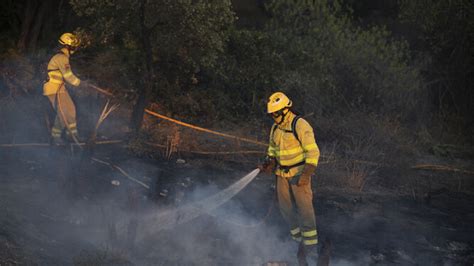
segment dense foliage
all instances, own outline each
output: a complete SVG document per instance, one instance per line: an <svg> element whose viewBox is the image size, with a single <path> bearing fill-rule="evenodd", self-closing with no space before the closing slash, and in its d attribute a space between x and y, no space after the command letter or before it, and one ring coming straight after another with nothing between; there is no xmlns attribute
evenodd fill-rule
<svg viewBox="0 0 474 266"><path fill-rule="evenodd" d="M232 97L238 110L252 111L256 100L264 100L271 90L279 89L288 92L299 104L302 112L323 115L358 111L401 115L406 116L413 112L419 100L416 96L421 93L423 86L417 66L410 64L409 51L406 43L392 40L386 29L376 27L366 30L351 25L350 17L337 5L330 6L324 1L314 2L272 1L266 7L271 17L263 30L235 30L232 35L226 56L212 80L215 87L220 87L231 95L238 91L243 97ZM260 104L257 109L263 109L264 105ZM219 108L225 110L225 105Z"/></svg>
<svg viewBox="0 0 474 266"><path fill-rule="evenodd" d="M424 122L442 114L451 113L459 115L469 122L473 95L471 90L472 68L472 22L469 18L474 9L469 1L435 1L434 5L422 1L389 1L389 14L385 21L367 11L374 1L302 1L280 0L263 1L257 8L261 17L255 25L248 22L240 23L230 0L223 1L211 0L142 0L124 1L70 0L68 4L57 0L40 1L5 1L0 26L2 32L2 60L1 95L32 94L42 84L41 67L54 49L55 36L78 27L86 45L73 61L80 77L110 88L133 105L136 120L141 117L143 108L154 102L158 108L170 114L210 124L220 121L228 121L237 124L251 120L260 120L264 118L266 98L274 90L284 90L294 99L297 110L304 114L314 114L311 119L337 121L342 118L356 115L420 126ZM48 11L50 6L58 6L58 14Z"/></svg>
<svg viewBox="0 0 474 266"><path fill-rule="evenodd" d="M168 107L175 110L182 109L182 105L174 106L178 98L182 98L186 93L187 89L197 83L195 75L203 67L208 67L213 65L224 48L228 34L228 28L232 25L234 17L231 7L230 1L173 1L167 0L145 1L73 1L69 1L78 15L90 18L98 18L88 26L98 45L118 49L118 53L113 54L117 59L127 57L132 60L124 60L119 63L121 67L120 71L132 74L127 78L134 83L135 91L141 96L135 110L138 117L142 116L141 108L145 107L147 101L159 97L159 102L168 103ZM194 102L187 101L191 106Z"/></svg>
<svg viewBox="0 0 474 266"><path fill-rule="evenodd" d="M413 50L427 61L427 66L423 72L428 82L428 87L437 112L451 112L466 118L471 124L474 122L472 114L474 110L474 93L472 86L474 79L474 45L474 19L474 2L467 0L443 1L420 1L401 1L400 20L416 32L416 37L411 40L413 44Z"/></svg>

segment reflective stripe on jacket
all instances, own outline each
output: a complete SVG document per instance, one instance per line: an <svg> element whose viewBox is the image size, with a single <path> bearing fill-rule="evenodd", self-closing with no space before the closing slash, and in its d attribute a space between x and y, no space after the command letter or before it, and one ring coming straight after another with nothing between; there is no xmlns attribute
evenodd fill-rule
<svg viewBox="0 0 474 266"><path fill-rule="evenodd" d="M81 80L75 76L72 71L69 62L69 53L66 48L62 48L60 53L53 56L49 62L47 67L48 71L48 82L45 83L43 87L43 94L46 95L56 94L61 86L65 81L70 84L74 86L79 86Z"/></svg>
<svg viewBox="0 0 474 266"><path fill-rule="evenodd" d="M291 166L303 162L309 164L317 165L319 160L320 152L315 140L313 130L309 123L303 118L298 119L294 129L298 136L299 140L295 137L291 127L292 122L296 115L290 111L286 116L284 121L279 125L273 127L274 131L270 133L270 138L268 152L267 151L268 156L276 158L279 165L284 166ZM275 173L280 176L289 178L302 173L304 166L303 164L286 170L278 168Z"/></svg>

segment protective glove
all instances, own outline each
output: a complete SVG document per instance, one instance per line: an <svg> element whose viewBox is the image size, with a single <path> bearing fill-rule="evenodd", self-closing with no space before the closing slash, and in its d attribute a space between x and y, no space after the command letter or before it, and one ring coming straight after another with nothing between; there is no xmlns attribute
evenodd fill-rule
<svg viewBox="0 0 474 266"><path fill-rule="evenodd" d="M261 172L268 174L271 174L273 170L275 167L276 163L276 159L273 157L271 157L267 156L264 161L263 164L259 165L258 164L258 168L262 171Z"/></svg>
<svg viewBox="0 0 474 266"><path fill-rule="evenodd" d="M305 164L304 167L303 171L298 181L297 187L298 186L304 186L310 184L311 178L316 169L316 166L311 164Z"/></svg>

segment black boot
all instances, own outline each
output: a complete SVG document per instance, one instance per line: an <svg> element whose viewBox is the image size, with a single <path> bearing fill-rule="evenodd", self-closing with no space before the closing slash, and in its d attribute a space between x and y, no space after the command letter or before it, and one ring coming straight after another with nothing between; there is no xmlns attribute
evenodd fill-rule
<svg viewBox="0 0 474 266"><path fill-rule="evenodd" d="M317 244L313 245L304 246L304 248L306 255L307 259L311 262L309 265L318 265L317 262L318 262L319 254L319 245L315 245Z"/></svg>
<svg viewBox="0 0 474 266"><path fill-rule="evenodd" d="M297 253L298 265L301 266L308 266L308 264L306 258L307 254L306 256L305 248L302 242L300 242Z"/></svg>
<svg viewBox="0 0 474 266"><path fill-rule="evenodd" d="M321 249L319 252L319 256L317 261L317 265L320 266L325 266L329 265L331 255L332 251L332 243L329 238L325 238L323 242L322 241Z"/></svg>

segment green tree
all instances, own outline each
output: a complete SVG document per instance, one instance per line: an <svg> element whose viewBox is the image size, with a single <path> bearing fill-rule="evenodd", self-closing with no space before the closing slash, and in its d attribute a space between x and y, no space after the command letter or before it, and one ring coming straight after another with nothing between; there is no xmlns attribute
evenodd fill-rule
<svg viewBox="0 0 474 266"><path fill-rule="evenodd" d="M419 73L419 66L413 63L406 42L395 40L386 29L379 27L364 29L355 26L350 12L336 1L319 0L315 1L272 0L267 2L265 9L268 16L264 29L238 29L233 31L226 51L226 55L220 62L218 69L210 70L212 87L220 89L215 93L221 99L215 104L221 106L221 110L227 110L233 115L261 114L270 91L277 89L287 91L298 103L303 113L314 113L318 115L349 114L355 112L361 112L405 118L418 113L423 100L420 96L423 91L423 81ZM229 96L229 101L224 101L225 95Z"/></svg>
<svg viewBox="0 0 474 266"><path fill-rule="evenodd" d="M77 15L91 18L90 30L102 46L124 49L129 54L125 57L135 57L130 65L126 62L122 62L129 73L135 76L138 98L132 114L132 124L135 129L139 129L141 124L144 110L150 99L159 96L163 100L171 99L185 92L187 88L191 87L196 83L195 74L199 72L201 68L211 66L216 63L218 56L223 50L228 37L228 30L234 21L234 17L229 0L203 0L199 1L185 0L136 0L132 1L112 0L107 1L91 0L70 0Z"/></svg>
<svg viewBox="0 0 474 266"><path fill-rule="evenodd" d="M220 111L216 120L225 119L237 122L250 117L259 118L264 112L267 98L276 85L277 77L281 75L280 71L284 71L284 64L283 59L279 56L277 48L271 35L266 32L261 30L243 29L233 29L225 54L212 69L205 69L205 73L209 76L208 81L207 90L212 91L213 99L211 104Z"/></svg>
<svg viewBox="0 0 474 266"><path fill-rule="evenodd" d="M410 65L409 50L405 42L394 40L385 28L375 27L365 30L353 25L350 13L341 6L338 1L303 1L299 2L280 0L270 1L267 7L272 16L267 30L274 36L274 41L280 45L280 50L284 51L287 73L281 77L281 82L287 89L292 90L306 102L306 108L318 113L343 112L358 110L381 113L394 114L409 114L418 105L419 101L415 96L422 88L421 80L416 66ZM314 111L315 105L319 109Z"/></svg>
<svg viewBox="0 0 474 266"><path fill-rule="evenodd" d="M474 93L472 86L474 79L474 64L473 60L474 50L474 19L474 2L467 0L454 0L446 1L438 0L434 1L422 0L413 1L401 0L400 5L401 9L400 14L401 20L407 24L416 38L413 42L414 51L420 56L427 59L428 63L424 74L429 81L429 87L433 100L439 111L447 110L463 116L472 124L474 108Z"/></svg>

